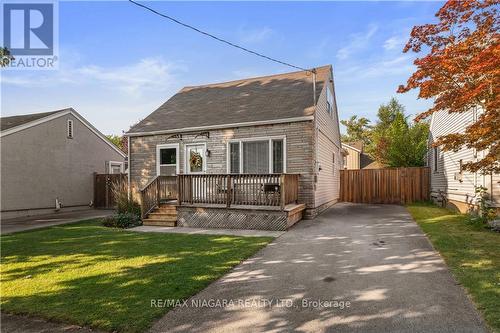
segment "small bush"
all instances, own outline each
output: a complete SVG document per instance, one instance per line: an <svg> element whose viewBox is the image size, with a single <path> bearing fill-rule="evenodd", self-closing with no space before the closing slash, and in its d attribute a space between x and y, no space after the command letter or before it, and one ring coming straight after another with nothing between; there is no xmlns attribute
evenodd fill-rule
<svg viewBox="0 0 500 333"><path fill-rule="evenodd" d="M123 229L130 228L137 226L142 225L142 221L141 221L140 217L132 213L123 213L115 215L106 217L102 220L102 225L106 227L121 228Z"/></svg>
<svg viewBox="0 0 500 333"><path fill-rule="evenodd" d="M106 216L108 217L104 217L102 221L102 225L106 227L116 227L116 217L114 216Z"/></svg>

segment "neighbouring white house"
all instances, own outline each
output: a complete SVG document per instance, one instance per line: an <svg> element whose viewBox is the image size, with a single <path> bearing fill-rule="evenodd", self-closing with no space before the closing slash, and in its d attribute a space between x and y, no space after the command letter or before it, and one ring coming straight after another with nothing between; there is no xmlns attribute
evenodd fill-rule
<svg viewBox="0 0 500 333"><path fill-rule="evenodd" d="M444 111L438 112L433 114L431 120L429 142L428 165L431 170L431 196L433 200L441 202L445 199L447 205L462 212L466 212L473 208L476 203L475 189L479 186L487 187L492 206L500 208L500 174L483 174L479 172L472 173L463 170L463 165L467 162L479 160L486 155L486 151L480 151L464 147L457 152L449 151L443 151L438 147L433 147L432 143L441 136L452 133L460 133L465 131L466 127L472 124L478 118L478 110L471 110L470 112L462 113L449 113Z"/></svg>
<svg viewBox="0 0 500 333"><path fill-rule="evenodd" d="M94 192L93 173L124 173L126 156L100 132L72 108L49 112L5 117L0 118L1 126L0 138L1 158L1 219L54 212L54 210L71 210L87 208L92 205Z"/></svg>

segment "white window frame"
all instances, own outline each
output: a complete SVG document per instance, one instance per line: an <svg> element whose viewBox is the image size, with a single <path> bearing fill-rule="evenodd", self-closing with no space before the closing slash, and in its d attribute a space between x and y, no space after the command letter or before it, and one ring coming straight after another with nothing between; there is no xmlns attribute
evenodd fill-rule
<svg viewBox="0 0 500 333"><path fill-rule="evenodd" d="M243 142L268 141L269 153L269 168L268 173L271 174L273 173L273 161L272 140L283 140L283 173L286 173L287 169L287 153L286 136L282 136L275 136L257 137L236 139L232 139L227 141L226 148L226 169L228 174L232 173L231 172L230 165L230 144L237 142L239 143L239 174L243 174Z"/></svg>
<svg viewBox="0 0 500 333"><path fill-rule="evenodd" d="M115 165L115 166L118 165L120 166L120 172L123 173L124 173L124 162L116 161L109 161L108 166L108 174L111 174L112 172L112 166Z"/></svg>
<svg viewBox="0 0 500 333"><path fill-rule="evenodd" d="M173 143L169 144L160 144L156 145L156 172L158 177L160 174L160 166L172 166L175 164L164 164L160 165L161 160L160 157L160 150L163 149L175 148L176 150L176 174L180 174L180 144L178 143Z"/></svg>
<svg viewBox="0 0 500 333"><path fill-rule="evenodd" d="M440 151L439 147L433 147L433 158L432 162L433 166L433 172L435 173L439 173L439 159Z"/></svg>
<svg viewBox="0 0 500 333"><path fill-rule="evenodd" d="M331 117L333 114L333 108L334 98L332 93L328 85L326 88L326 98L327 112ZM330 96L331 101L330 103L329 98Z"/></svg>
<svg viewBox="0 0 500 333"><path fill-rule="evenodd" d="M67 138L72 139L74 138L74 123L72 119L68 119L67 122ZM71 127L71 132L70 130Z"/></svg>
<svg viewBox="0 0 500 333"><path fill-rule="evenodd" d="M207 146L206 142L200 142L196 143L193 143L185 144L184 153L184 173L187 174L205 174L207 170L207 155L206 157ZM203 159L202 171L200 172L190 172L189 167L189 160L188 151L189 147L193 147L191 146L203 146L203 151L202 155Z"/></svg>

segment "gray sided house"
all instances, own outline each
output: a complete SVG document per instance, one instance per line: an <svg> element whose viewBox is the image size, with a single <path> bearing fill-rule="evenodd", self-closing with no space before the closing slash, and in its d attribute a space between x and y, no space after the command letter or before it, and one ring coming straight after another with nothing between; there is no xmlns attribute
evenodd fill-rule
<svg viewBox="0 0 500 333"><path fill-rule="evenodd" d="M64 210L88 208L93 199L93 173L115 173L124 172L125 154L118 149L101 133L72 108L51 112L5 117L1 117L1 218L6 218L54 212L56 207Z"/></svg>
<svg viewBox="0 0 500 333"><path fill-rule="evenodd" d="M145 216L151 223L161 224L162 200L171 198L177 207L177 224L181 226L269 229L285 229L303 217L312 218L337 201L339 197L339 170L342 166L341 146L332 70L331 65L315 68L315 74L303 71L184 88L129 131L130 186L132 193L141 199ZM164 214L174 209L163 206ZM158 195L150 189L158 185ZM157 177L163 177L160 183Z"/></svg>
<svg viewBox="0 0 500 333"><path fill-rule="evenodd" d="M445 201L448 206L456 209L462 212L466 212L472 209L476 206L475 192L475 187L482 186L488 189L488 193L491 201L491 205L500 209L500 174L483 174L479 172L473 173L463 170L462 165L467 162L472 161L476 161L486 155L486 151L480 151L464 147L457 151L443 151L438 147L433 147L431 144L441 136L453 133L461 133L478 118L479 110L473 110L463 113L450 113L442 111L433 114L431 119L429 143L428 164L431 170L431 197L436 201L442 202Z"/></svg>

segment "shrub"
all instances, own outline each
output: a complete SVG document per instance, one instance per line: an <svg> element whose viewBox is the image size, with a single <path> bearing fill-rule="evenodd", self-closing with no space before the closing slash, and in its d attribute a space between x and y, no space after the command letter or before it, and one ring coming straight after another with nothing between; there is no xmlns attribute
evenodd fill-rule
<svg viewBox="0 0 500 333"><path fill-rule="evenodd" d="M102 225L106 227L121 228L123 229L130 228L137 226L142 225L142 221L141 221L140 217L132 213L127 212L125 213L121 213L116 215L105 217L102 222Z"/></svg>
<svg viewBox="0 0 500 333"><path fill-rule="evenodd" d="M117 215L116 218L116 226L119 228L129 228L137 226L142 225L141 217L133 213L127 212L126 213L122 213Z"/></svg>
<svg viewBox="0 0 500 333"><path fill-rule="evenodd" d="M141 216L141 209L140 205L134 198L132 194L129 197L128 193L127 184L123 182L120 184L114 184L113 188L113 192L115 199L117 207L116 209L118 214L130 213L139 217Z"/></svg>

